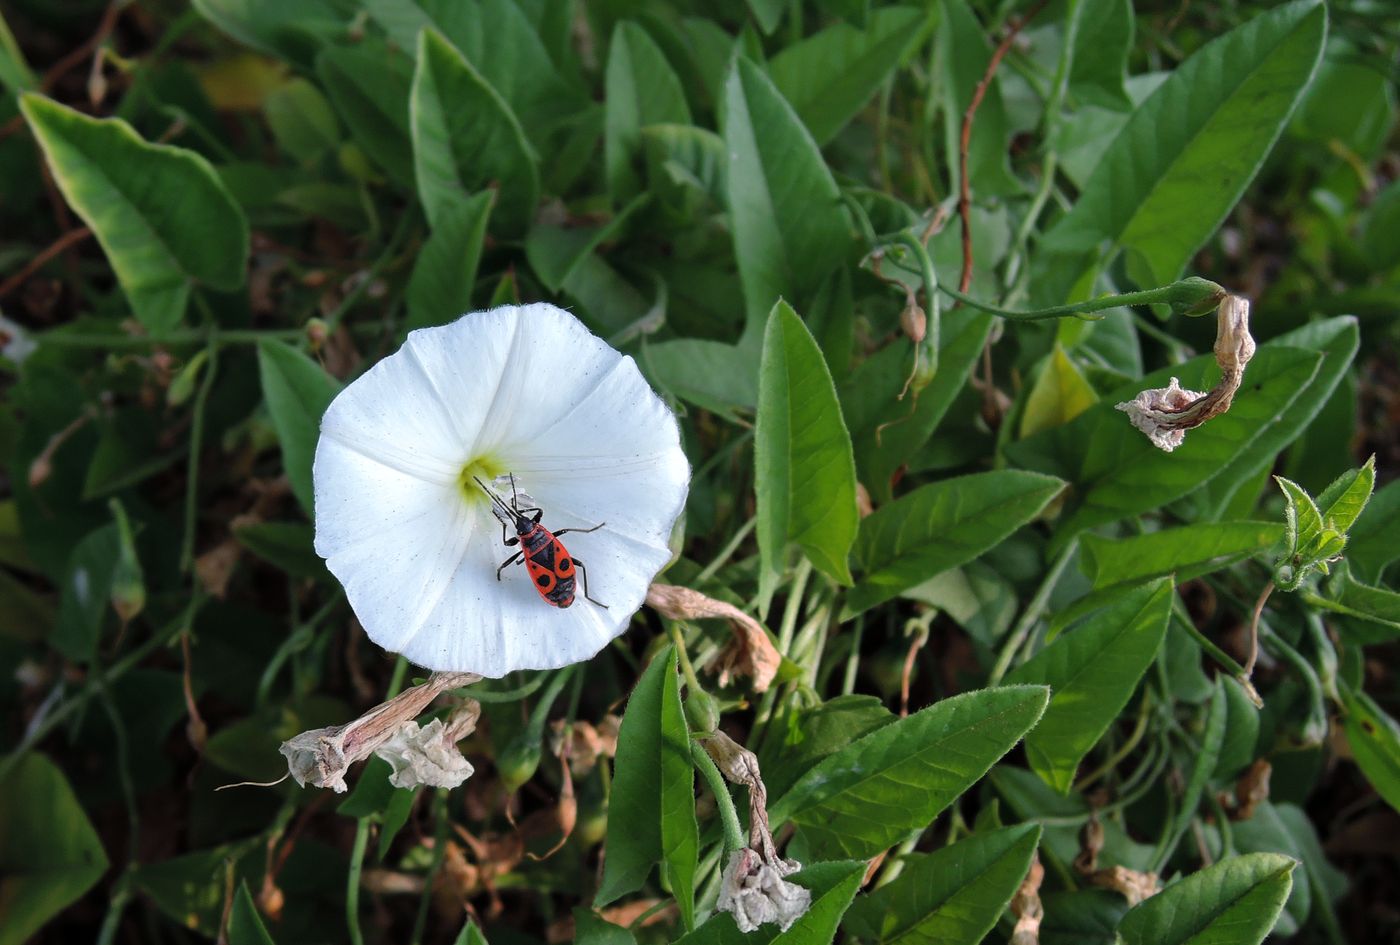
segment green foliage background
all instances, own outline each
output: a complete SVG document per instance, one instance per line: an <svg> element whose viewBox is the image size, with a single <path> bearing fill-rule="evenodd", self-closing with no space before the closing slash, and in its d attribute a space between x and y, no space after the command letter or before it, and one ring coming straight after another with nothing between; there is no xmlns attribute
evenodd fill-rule
<svg viewBox="0 0 1400 945"><path fill-rule="evenodd" d="M725 855L712 789L684 758L711 715L761 759L773 820L814 906L790 931L765 926L752 940L960 943L1007 940L1016 921L1008 907L1037 855L1043 867L1041 943L1383 941L1393 934L1400 797L1397 655L1400 493L1394 399L1400 279L1400 161L1395 148L1398 27L1385 2L1227 4L821 0L214 0L135 2L13 0L0 19L0 308L4 318L0 533L0 941L478 942L738 940L731 918L713 913ZM722 620L670 621L644 609L620 641L584 666L481 683L482 729L463 745L478 774L454 793L391 789L382 761L364 766L347 800L286 784L214 793L221 783L278 777L281 739L352 716L412 681L412 668L370 647L312 545L310 467L320 415L339 388L417 329L490 305L543 299L563 304L637 363L678 414L695 475L674 562L661 578L739 606L761 620L783 660L771 688L710 668L731 634ZM1013 313L1169 285L1190 274L1251 298L1258 350L1232 409L1161 453L1113 407L1146 387L1214 385L1213 324L1164 305L1109 308L1100 319L1022 320ZM615 758L564 775L554 754L561 726L610 726L627 705ZM1175 881L1133 907L1093 874L1115 866Z"/></svg>

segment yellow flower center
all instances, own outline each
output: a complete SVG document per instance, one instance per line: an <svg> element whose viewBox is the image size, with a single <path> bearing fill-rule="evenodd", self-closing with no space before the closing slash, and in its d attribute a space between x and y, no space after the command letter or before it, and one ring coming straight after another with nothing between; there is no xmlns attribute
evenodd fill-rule
<svg viewBox="0 0 1400 945"><path fill-rule="evenodd" d="M458 477L458 485L463 498L469 505L474 504L489 505L490 499L482 490L475 480L479 479L489 487L497 476L503 475L509 471L506 465L495 456L489 454L473 458L464 465Z"/></svg>

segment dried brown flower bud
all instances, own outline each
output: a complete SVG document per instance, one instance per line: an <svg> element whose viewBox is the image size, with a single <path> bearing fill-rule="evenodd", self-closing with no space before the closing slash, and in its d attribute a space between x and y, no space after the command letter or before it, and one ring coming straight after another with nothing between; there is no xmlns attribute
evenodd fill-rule
<svg viewBox="0 0 1400 945"><path fill-rule="evenodd" d="M732 675L750 675L753 679L752 689L760 694L769 688L781 663L781 657L761 624L754 618L733 605L713 598L688 588L661 584L651 584L645 602L664 616L677 620L720 618L729 621L733 634L732 642L714 658L709 668L718 671L720 685L727 685Z"/></svg>

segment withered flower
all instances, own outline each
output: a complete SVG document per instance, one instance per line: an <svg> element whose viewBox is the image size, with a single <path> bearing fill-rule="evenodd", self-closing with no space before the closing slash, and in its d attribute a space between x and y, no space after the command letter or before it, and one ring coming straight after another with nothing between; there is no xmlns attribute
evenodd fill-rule
<svg viewBox="0 0 1400 945"><path fill-rule="evenodd" d="M1146 434L1155 446L1168 452L1183 444L1186 432L1227 411L1242 381L1247 363L1254 355L1256 347L1249 330L1249 301L1241 296L1225 295L1217 309L1217 334L1214 353L1222 375L1220 380L1208 393L1181 389L1178 378L1173 377L1168 387L1142 391L1133 400L1116 404L1117 408L1127 413L1133 425Z"/></svg>

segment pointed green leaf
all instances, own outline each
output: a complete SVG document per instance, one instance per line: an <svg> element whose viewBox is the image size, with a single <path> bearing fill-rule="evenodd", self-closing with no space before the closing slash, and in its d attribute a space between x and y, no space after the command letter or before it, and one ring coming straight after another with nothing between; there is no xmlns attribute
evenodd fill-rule
<svg viewBox="0 0 1400 945"><path fill-rule="evenodd" d="M339 383L302 352L279 341L265 340L258 344L259 373L264 397L282 448L284 465L294 494L309 516L313 510L312 464L319 433L321 417L340 388Z"/></svg>
<svg viewBox="0 0 1400 945"><path fill-rule="evenodd" d="M1069 358L1062 347L1057 343L1039 373L1027 396L1021 417L1020 432L1021 437L1068 422L1097 402L1097 395L1080 370Z"/></svg>
<svg viewBox="0 0 1400 945"><path fill-rule="evenodd" d="M126 122L116 119L95 120L39 95L26 92L19 104L46 156L60 190L97 237L136 316L153 335L168 332L181 322L193 284L201 283L220 290L235 290L243 284L249 244L248 222L208 162L200 154L177 147L147 144Z"/></svg>
<svg viewBox="0 0 1400 945"><path fill-rule="evenodd" d="M1393 537L1400 532L1400 481L1395 481L1380 489L1362 512L1350 530L1348 539L1347 560L1359 579L1374 582L1378 581L1382 571L1400 555L1400 543Z"/></svg>
<svg viewBox="0 0 1400 945"><path fill-rule="evenodd" d="M1392 631L1400 630L1400 594L1387 588L1364 584L1356 580L1350 573L1350 566L1341 568L1336 578L1327 583L1328 597L1308 594L1305 599L1312 605L1354 618L1383 626Z"/></svg>
<svg viewBox="0 0 1400 945"><path fill-rule="evenodd" d="M1044 711L1050 694L1043 686L1008 686L965 693L939 702L912 715L871 732L812 766L768 811L775 826L788 819L800 826L808 851L817 856L871 857L926 825L982 776L1034 726Z"/></svg>
<svg viewBox="0 0 1400 945"><path fill-rule="evenodd" d="M1375 479L1375 457L1373 454L1361 468L1344 473L1328 486L1317 498L1317 506L1324 522L1343 533L1347 533L1365 508L1374 489Z"/></svg>
<svg viewBox="0 0 1400 945"><path fill-rule="evenodd" d="M317 73L332 102L356 143L400 185L413 185L414 168L410 134L409 101L413 77L412 61L367 38L358 46L333 46L322 51L316 60Z"/></svg>
<svg viewBox="0 0 1400 945"><path fill-rule="evenodd" d="M1053 694L1045 716L1026 740L1026 751L1032 768L1061 794L1068 792L1080 761L1101 737L1127 703L1141 676L1155 659L1165 635L1173 591L1171 580L1161 580L1126 591L1074 629L1062 634L1005 678L1010 683L1048 684Z"/></svg>
<svg viewBox="0 0 1400 945"><path fill-rule="evenodd" d="M635 945L635 937L629 928L617 925L605 920L592 911L582 908L575 908L573 912L574 920L574 945Z"/></svg>
<svg viewBox="0 0 1400 945"><path fill-rule="evenodd" d="M1198 752L1194 753L1190 776L1178 805L1173 809L1169 832L1163 839L1156 865L1158 873L1168 863L1185 833L1189 829L1209 780L1216 771L1225 737L1226 727L1230 712L1227 691L1235 682L1227 677L1217 676L1207 714Z"/></svg>
<svg viewBox="0 0 1400 945"><path fill-rule="evenodd" d="M661 49L641 27L631 22L619 22L614 30L609 49L605 83L605 166L608 189L615 204L625 203L640 191L641 183L636 167L640 151L642 128L649 125L671 123L685 126L690 124L691 116L682 85Z"/></svg>
<svg viewBox="0 0 1400 945"><path fill-rule="evenodd" d="M846 609L856 614L887 600L945 570L963 564L996 545L1022 525L1034 518L1065 485L1058 478L1017 470L997 470L928 484L893 502L882 506L861 522L855 551L861 579L847 596Z"/></svg>
<svg viewBox="0 0 1400 945"><path fill-rule="evenodd" d="M790 541L799 544L815 566L838 583L852 583L847 559L857 531L856 480L851 443L824 358L806 326L786 302L777 303L770 314L764 338L755 438L758 539L764 563L761 581L771 582L781 567L783 550Z"/></svg>
<svg viewBox="0 0 1400 945"><path fill-rule="evenodd" d="M435 29L426 29L419 35L417 64L410 96L410 118L418 196L434 230L476 192L491 185L497 189L497 204L493 215L505 235L522 235L533 217L539 192L538 161L509 105L470 62Z"/></svg>
<svg viewBox="0 0 1400 945"><path fill-rule="evenodd" d="M659 722L660 732L659 750L661 858L668 871L672 893L676 900L684 927L688 930L694 927L695 892L694 888L698 854L698 828L695 809L694 768L691 756L689 731L679 694L679 678L676 668L676 656L672 651L670 668L663 676Z"/></svg>
<svg viewBox="0 0 1400 945"><path fill-rule="evenodd" d="M34 88L37 84L37 80L25 59L24 55L3 16L0 14L0 85L12 94Z"/></svg>
<svg viewBox="0 0 1400 945"><path fill-rule="evenodd" d="M98 837L61 770L41 754L30 753L11 766L0 783L0 843L0 908L4 921L0 923L0 945L24 945L43 925L89 890L107 870L108 860Z"/></svg>
<svg viewBox="0 0 1400 945"><path fill-rule="evenodd" d="M1138 582L1174 573L1178 582L1187 581L1227 566L1248 556L1264 551L1283 538L1284 530L1278 523L1244 521L1187 525L1115 540L1088 533L1081 538L1080 567L1098 589Z"/></svg>
<svg viewBox="0 0 1400 945"><path fill-rule="evenodd" d="M1039 298L1060 303L1085 271L1107 259L1100 246L1131 247L1146 269L1143 285L1163 285L1177 278L1194 252L1217 228L1256 174L1321 62L1327 19L1322 0L1296 0L1261 15L1197 50L1136 110L1103 157L1072 210L1045 233L1036 265Z"/></svg>
<svg viewBox="0 0 1400 945"><path fill-rule="evenodd" d="M1314 501L1302 487L1282 477L1274 476L1275 480L1284 494L1285 502L1285 541L1290 555L1298 555L1315 541L1323 530L1323 519Z"/></svg>
<svg viewBox="0 0 1400 945"><path fill-rule="evenodd" d="M192 0L192 5L204 18L241 43L259 51L309 67L321 46L345 34L349 15L333 0Z"/></svg>
<svg viewBox="0 0 1400 945"><path fill-rule="evenodd" d="M239 885L229 916L227 941L229 945L275 945L262 921L249 891L246 880Z"/></svg>
<svg viewBox="0 0 1400 945"><path fill-rule="evenodd" d="M1291 874L1297 862L1289 857L1267 852L1233 857L1186 877L1131 909L1120 922L1118 932L1123 945L1204 945L1258 945L1273 927L1291 888Z"/></svg>
<svg viewBox="0 0 1400 945"><path fill-rule="evenodd" d="M877 90L929 33L933 22L926 10L908 6L895 6L875 11L861 29L844 22L837 23L787 47L772 59L768 68L774 84L793 107L819 145L826 145L870 100Z"/></svg>
<svg viewBox="0 0 1400 945"><path fill-rule="evenodd" d="M673 649L667 647L653 657L629 697L619 732L609 804L609 811L602 880L594 900L594 908L600 908L641 887L654 865L662 856L662 797L658 776L665 746L661 729L662 704L666 688L666 675L675 673L676 660Z"/></svg>
<svg viewBox="0 0 1400 945"><path fill-rule="evenodd" d="M982 353L995 321L992 315L965 309L943 315L938 358L938 369L931 383L919 393L916 402L895 402L895 396L909 372L911 357L905 349L903 362L896 369L887 371L880 381L891 384L885 403L898 403L898 412L892 419L880 414L879 421L853 433L860 480L869 488L876 503L892 499L890 483L896 472L927 444L958 396L966 389L966 380L972 365ZM848 388L860 383L867 394L876 392L872 372L856 371L842 388L843 398ZM887 350L899 355L899 347L890 346L866 360L862 367L871 366L878 373L884 366L876 363Z"/></svg>
<svg viewBox="0 0 1400 945"><path fill-rule="evenodd" d="M1366 693L1343 686L1341 693L1346 714L1344 718L1344 730L1355 761L1378 794L1396 810L1400 812L1400 726Z"/></svg>
<svg viewBox="0 0 1400 945"><path fill-rule="evenodd" d="M964 945L974 945L985 938L1026 876L1041 835L1040 824L1014 825L973 835L927 855L916 855L904 861L904 871L893 881L859 898L847 913L842 927L863 941L883 945L938 945L955 942Z"/></svg>
<svg viewBox="0 0 1400 945"><path fill-rule="evenodd" d="M1077 9L1078 22L1074 37L1074 49L1070 80L1070 95L1083 102L1109 109L1126 110L1133 106L1124 86L1127 59L1133 45L1134 15L1131 0L1081 0Z"/></svg>
<svg viewBox="0 0 1400 945"><path fill-rule="evenodd" d="M475 921L469 918L465 923L454 941L453 945L488 945L487 940Z"/></svg>
<svg viewBox="0 0 1400 945"><path fill-rule="evenodd" d="M837 185L817 145L793 109L759 68L743 57L736 59L726 82L724 137L728 156L727 187L735 253L745 297L749 335L756 335L762 320L780 298L800 305L811 296L827 275L844 262L852 247L851 230Z"/></svg>
<svg viewBox="0 0 1400 945"><path fill-rule="evenodd" d="M406 292L407 314L404 327L409 330L445 324L471 310L471 299L489 219L492 211L494 192L487 190L473 196L443 218L424 244L414 264Z"/></svg>

